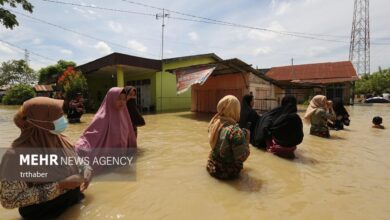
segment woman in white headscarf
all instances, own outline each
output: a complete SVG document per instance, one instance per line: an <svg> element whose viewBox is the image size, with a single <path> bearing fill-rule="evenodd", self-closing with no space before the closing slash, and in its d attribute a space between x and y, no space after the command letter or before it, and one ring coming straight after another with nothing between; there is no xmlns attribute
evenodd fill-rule
<svg viewBox="0 0 390 220"><path fill-rule="evenodd" d="M207 169L211 176L221 179L233 179L239 177L239 174L243 167L243 163L248 157L250 153L249 150L249 141L250 135L248 130L239 128L238 122L240 117L240 103L238 99L232 95L228 95L220 100L217 106L217 114L212 119L209 124L209 141L211 149L208 162Z"/></svg>
<svg viewBox="0 0 390 220"><path fill-rule="evenodd" d="M332 108L328 105L328 101L326 97L322 95L317 95L312 98L312 99L306 111L304 118L305 122L310 123L311 125L310 129L310 133L311 135L315 135L321 137L329 138L330 137L329 130L327 123L328 120L335 120L335 115L331 112L333 112Z"/></svg>

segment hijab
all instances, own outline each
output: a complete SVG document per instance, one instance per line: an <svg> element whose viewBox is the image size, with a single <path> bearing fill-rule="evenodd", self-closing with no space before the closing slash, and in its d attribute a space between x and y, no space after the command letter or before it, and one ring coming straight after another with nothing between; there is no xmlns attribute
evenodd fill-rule
<svg viewBox="0 0 390 220"><path fill-rule="evenodd" d="M133 124L133 126L141 126L145 125L145 121L138 109L137 107L136 100L137 99L132 98L128 100L126 104L127 105L127 109ZM133 91L137 92L136 91L136 88L132 86L126 86L124 89L124 90L127 96L129 94Z"/></svg>
<svg viewBox="0 0 390 220"><path fill-rule="evenodd" d="M76 157L77 155L73 146L64 135L51 133L50 130L54 130L54 126L53 122L63 116L63 100L52 99L45 97L36 97L24 102L22 106L14 117L14 122L16 126L20 128L21 132L19 137L11 144L13 152L9 154L18 157L17 154L39 153L50 154L56 154L60 157ZM78 168L74 165L61 166L48 167L42 166L27 167L39 172L48 172L48 179L53 180L59 180L71 175L78 173ZM14 173L18 168L7 164L7 158L2 165L2 170L8 168L12 167ZM8 158L8 162L12 163L12 159Z"/></svg>
<svg viewBox="0 0 390 220"><path fill-rule="evenodd" d="M315 111L319 108L321 108L326 109L327 105L327 98L323 95L317 95L312 98L304 116L304 120L308 123L310 123L311 119L311 117Z"/></svg>
<svg viewBox="0 0 390 220"><path fill-rule="evenodd" d="M136 139L131 120L126 108L117 109L116 102L123 90L122 88L112 87L107 93L100 107L89 126L85 130L79 139L76 143L76 149L79 154L85 156L101 156L112 155L113 151L112 150L114 147L118 151L122 150L124 155L127 148L136 148L137 146Z"/></svg>
<svg viewBox="0 0 390 220"><path fill-rule="evenodd" d="M339 116L349 116L349 115L343 104L342 98L338 98L338 97L333 99L333 109L336 115Z"/></svg>
<svg viewBox="0 0 390 220"><path fill-rule="evenodd" d="M240 103L238 99L234 96L232 95L227 95L220 100L217 105L217 112L213 118L211 120L209 124L208 131L209 129L209 143L212 149L213 148L215 147L218 140L219 134L222 128L225 124L232 125L236 124L237 122L240 118Z"/></svg>
<svg viewBox="0 0 390 220"><path fill-rule="evenodd" d="M277 107L266 113L261 117L259 122L256 127L254 133L254 137L251 144L257 147L266 148L266 140L273 137L276 143L282 146L289 147L295 146L299 144L303 139L303 129L302 122L300 118L297 114L297 101L295 97L289 95L282 98L281 106Z"/></svg>

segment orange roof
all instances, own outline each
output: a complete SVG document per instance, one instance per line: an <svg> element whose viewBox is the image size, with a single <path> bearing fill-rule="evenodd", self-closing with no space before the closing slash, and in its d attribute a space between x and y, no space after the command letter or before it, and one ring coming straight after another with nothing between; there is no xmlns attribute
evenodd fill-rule
<svg viewBox="0 0 390 220"><path fill-rule="evenodd" d="M307 64L290 66L274 67L269 70L266 74L269 77L274 79L278 81L291 81L299 83L302 82L306 82L324 84L341 82L354 81L359 79L353 66L350 61L342 61L340 62L333 62L323 63Z"/></svg>
<svg viewBox="0 0 390 220"><path fill-rule="evenodd" d="M45 92L45 91L49 92L53 91L53 89L51 85L35 85L34 88L35 91L38 92Z"/></svg>

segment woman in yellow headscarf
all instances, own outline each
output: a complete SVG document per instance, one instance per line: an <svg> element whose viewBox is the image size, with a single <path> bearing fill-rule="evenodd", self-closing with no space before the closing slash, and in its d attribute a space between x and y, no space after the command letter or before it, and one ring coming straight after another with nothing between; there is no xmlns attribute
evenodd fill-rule
<svg viewBox="0 0 390 220"><path fill-rule="evenodd" d="M310 123L311 125L310 129L310 133L311 135L315 135L321 137L329 138L330 137L328 125L327 127L327 121L329 120L333 121L335 118L332 107L330 106L326 97L322 95L317 95L312 98L312 99L306 111L304 118L305 122Z"/></svg>
<svg viewBox="0 0 390 220"><path fill-rule="evenodd" d="M217 114L212 119L209 124L209 141L211 148L207 168L210 175L219 179L233 179L239 177L239 174L243 167L243 163L248 157L250 153L249 148L249 139L250 135L248 130L239 128L238 122L240 117L240 102L235 96L227 95L218 102L217 109Z"/></svg>

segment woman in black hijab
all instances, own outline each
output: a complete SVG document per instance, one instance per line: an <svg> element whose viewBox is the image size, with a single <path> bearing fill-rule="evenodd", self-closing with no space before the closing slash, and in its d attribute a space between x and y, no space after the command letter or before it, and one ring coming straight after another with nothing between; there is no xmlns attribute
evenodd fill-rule
<svg viewBox="0 0 390 220"><path fill-rule="evenodd" d="M140 113L137 107L136 98L137 98L136 89L135 87L131 86L126 86L124 89L125 92L127 97L127 107L132 123L136 137L137 137L137 127L143 126L145 125L145 121L141 114Z"/></svg>
<svg viewBox="0 0 390 220"><path fill-rule="evenodd" d="M296 150L296 146L302 142L303 138L303 126L301 118L297 114L297 99L293 96L285 96L282 100L281 106L274 109L264 114L261 118L255 129L252 145L259 148L265 148L267 151L279 156L287 158L295 158L294 151Z"/></svg>
<svg viewBox="0 0 390 220"><path fill-rule="evenodd" d="M349 115L343 104L343 102L341 98L334 98L333 101L333 109L336 115L336 119L334 123L333 124L329 123L328 122L328 126L332 129L337 130L342 130L344 129L344 125L349 126L350 122Z"/></svg>
<svg viewBox="0 0 390 220"><path fill-rule="evenodd" d="M259 119L260 118L256 111L253 108L254 102L253 97L254 99L253 95L245 95L242 100L239 124L240 128L244 128L250 130L250 140L253 140L254 130Z"/></svg>

